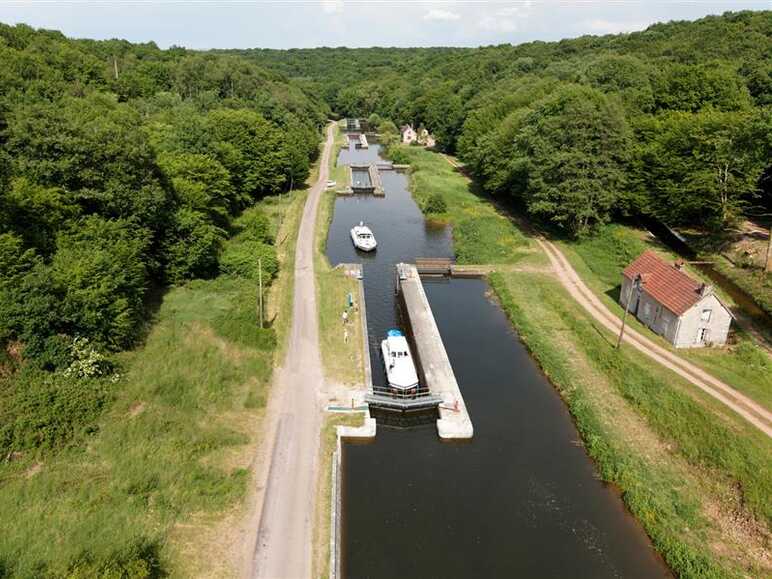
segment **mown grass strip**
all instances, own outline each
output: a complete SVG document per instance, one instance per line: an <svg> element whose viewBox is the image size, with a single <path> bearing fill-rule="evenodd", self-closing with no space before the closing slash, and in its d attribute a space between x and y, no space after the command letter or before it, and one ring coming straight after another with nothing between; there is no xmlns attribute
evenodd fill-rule
<svg viewBox="0 0 772 579"><path fill-rule="evenodd" d="M702 497L698 489L684 489L681 482L642 458L623 440L608 430L615 417L600 414L596 405L586 393L585 379L569 361L567 352L556 345L554 324L544 324L550 312L555 316L563 338L569 340L662 437L677 442L677 451L696 466L709 467L716 473L735 474L758 515L768 520L770 479L766 463L771 448L762 441L717 424L715 418L690 397L663 379L647 372L633 352L617 352L584 315L577 313L562 289L552 280L541 279L536 275L497 274L490 275L490 283L521 338L568 405L589 454L595 461L602 478L619 486L626 505L643 525L657 549L677 575L689 577L736 577L744 575L737 566L715 556L702 542L709 531L700 509ZM540 303L538 308L521 307L522 303Z"/></svg>

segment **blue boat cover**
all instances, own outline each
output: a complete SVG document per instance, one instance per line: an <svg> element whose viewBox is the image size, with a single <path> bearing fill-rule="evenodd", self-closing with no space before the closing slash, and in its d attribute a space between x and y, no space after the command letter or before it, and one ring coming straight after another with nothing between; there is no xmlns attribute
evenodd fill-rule
<svg viewBox="0 0 772 579"><path fill-rule="evenodd" d="M399 330L395 329L392 329L388 330L387 335L389 337L399 337L403 336L402 332Z"/></svg>

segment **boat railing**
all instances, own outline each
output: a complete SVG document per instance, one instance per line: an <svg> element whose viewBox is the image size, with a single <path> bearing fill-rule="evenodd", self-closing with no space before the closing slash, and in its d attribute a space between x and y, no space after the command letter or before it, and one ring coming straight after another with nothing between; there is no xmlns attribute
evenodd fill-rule
<svg viewBox="0 0 772 579"><path fill-rule="evenodd" d="M414 399L428 397L432 395L429 389L425 387L420 387L416 389L402 390L386 386L379 386L373 385L372 390L373 395L386 396L396 399Z"/></svg>

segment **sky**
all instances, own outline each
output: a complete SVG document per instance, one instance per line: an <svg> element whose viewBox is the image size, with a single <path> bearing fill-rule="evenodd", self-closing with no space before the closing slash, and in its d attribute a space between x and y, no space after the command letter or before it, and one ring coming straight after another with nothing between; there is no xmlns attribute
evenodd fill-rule
<svg viewBox="0 0 772 579"><path fill-rule="evenodd" d="M673 20L691 20L731 10L772 9L772 0L535 0L456 2L447 1L363 0L286 0L282 1L210 0L55 1L51 0L0 0L0 22L11 24L22 22L38 28L57 29L71 37L100 39L121 38L136 42L155 41L162 49L174 45L197 49L220 48L302 48L324 46L474 46L542 40L550 41L590 34L598 35L642 30L652 23Z"/></svg>

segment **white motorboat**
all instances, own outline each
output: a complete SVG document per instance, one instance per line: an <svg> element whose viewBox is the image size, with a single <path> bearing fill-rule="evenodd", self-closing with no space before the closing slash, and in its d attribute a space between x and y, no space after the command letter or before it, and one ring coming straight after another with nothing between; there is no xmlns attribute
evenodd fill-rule
<svg viewBox="0 0 772 579"><path fill-rule="evenodd" d="M387 375L389 386L400 393L415 392L418 388L418 379L416 369L414 365L407 340L401 331L394 329L387 331L387 337L381 344L384 363Z"/></svg>
<svg viewBox="0 0 772 579"><path fill-rule="evenodd" d="M374 236L370 228L360 221L360 223L351 229L351 234L352 240L356 248L365 251L371 251L375 249L377 244Z"/></svg>

